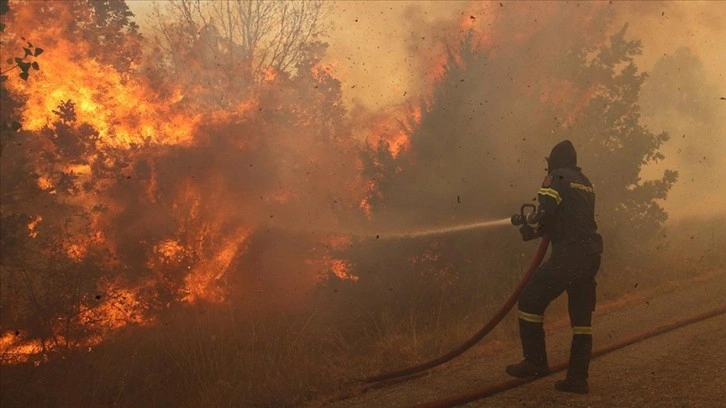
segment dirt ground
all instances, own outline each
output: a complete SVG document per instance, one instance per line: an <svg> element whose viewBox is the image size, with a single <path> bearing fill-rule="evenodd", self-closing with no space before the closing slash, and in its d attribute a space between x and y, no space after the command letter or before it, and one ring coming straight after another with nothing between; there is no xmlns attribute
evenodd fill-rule
<svg viewBox="0 0 726 408"><path fill-rule="evenodd" d="M561 372L507 391L464 405L468 407L726 407L726 315L723 314L640 342L594 359L591 364L590 393L584 396L554 391L553 383L565 375ZM667 284L657 290L636 292L624 302L599 305L594 316L594 348L597 349L658 327L723 306L726 302L726 270L692 279L688 282ZM361 395L329 405L333 407L407 407L438 400L508 380L503 367L522 358L518 343L492 344L485 341L457 359L433 370L426 376L405 383L367 392ZM560 304L553 304L546 321L548 348L551 366L566 360L569 347L570 330Z"/></svg>

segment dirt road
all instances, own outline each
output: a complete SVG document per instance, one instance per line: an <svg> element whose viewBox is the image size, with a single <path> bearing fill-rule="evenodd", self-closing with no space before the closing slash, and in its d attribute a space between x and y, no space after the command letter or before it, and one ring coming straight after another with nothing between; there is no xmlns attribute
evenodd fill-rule
<svg viewBox="0 0 726 408"><path fill-rule="evenodd" d="M562 372L465 405L472 407L726 407L726 315L721 315L635 344L594 359L591 365L590 394L576 395L554 391L553 382L565 376ZM594 325L594 345L596 349L646 331L726 304L726 271L709 275L684 284L672 284L650 294L636 294L625 303L604 305L596 311ZM519 345L514 343L498 346L484 345L465 354L454 361L433 370L427 376L383 389L370 391L357 397L335 403L331 407L409 407L421 403L434 401L508 380L503 367L521 359ZM562 313L555 313L555 319L546 322L550 364L567 360L570 332Z"/></svg>

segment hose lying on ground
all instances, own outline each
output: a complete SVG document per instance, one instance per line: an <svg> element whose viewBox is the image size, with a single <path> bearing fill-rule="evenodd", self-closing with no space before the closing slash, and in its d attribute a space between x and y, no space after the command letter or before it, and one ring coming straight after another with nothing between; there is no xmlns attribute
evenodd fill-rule
<svg viewBox="0 0 726 408"><path fill-rule="evenodd" d="M412 375L432 368L442 364L458 356L470 348L482 339L498 325L509 312L517 301L524 287L530 279L532 275L542 261L547 251L550 242L548 236L543 236L540 242L536 253L527 271L518 284L510 296L493 317L476 333L469 339L456 348L441 356L415 366L395 371L380 374L365 378L362 383L374 383L412 376Z"/></svg>
<svg viewBox="0 0 726 408"><path fill-rule="evenodd" d="M309 407L323 406L359 395L369 390L383 387L389 385L406 381L422 376L428 370L444 363L460 355L482 339L501 322L517 301L524 287L542 261L548 249L550 241L546 235L541 238L536 252L526 272L509 297L494 316L476 333L469 339L455 349L439 357L418 365L396 371L388 372L365 378L355 385L333 396L320 401L313 402Z"/></svg>
<svg viewBox="0 0 726 408"><path fill-rule="evenodd" d="M647 331L592 351L592 359L658 335L701 321L726 313L726 305L715 309L686 318L669 324L663 325ZM531 382L539 378L537 377L530 377L528 378L515 378L505 381L445 398L440 400L422 404L415 405L416 408L446 408L455 406L490 396L500 392L514 388L525 383ZM564 361L557 364L550 366L550 373L554 373L566 369L568 365L568 361Z"/></svg>

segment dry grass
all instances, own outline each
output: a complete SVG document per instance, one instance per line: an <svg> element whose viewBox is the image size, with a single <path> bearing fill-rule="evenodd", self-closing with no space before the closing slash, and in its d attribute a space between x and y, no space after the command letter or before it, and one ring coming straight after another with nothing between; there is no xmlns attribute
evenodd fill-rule
<svg viewBox="0 0 726 408"><path fill-rule="evenodd" d="M4 366L2 376L2 407L41 406L66 407L86 406L109 407L164 406L187 407L277 407L298 406L323 395L330 394L363 377L386 370L399 368L434 357L471 335L478 324L470 319L456 324L438 323L439 330L431 330L437 319L418 315L413 309L406 320L395 320L387 313L377 313L354 330L342 331L329 323L328 315L312 312L297 314L279 313L262 316L243 316L229 309L209 307L190 307L174 312L154 326L129 328L91 351L77 350L37 367L30 365Z"/></svg>
<svg viewBox="0 0 726 408"><path fill-rule="evenodd" d="M382 282L379 287L347 283L319 291L305 310L259 310L253 312L237 306L187 306L169 311L150 327L129 327L92 350L77 350L50 358L48 362L36 367L31 364L2 367L0 406L5 407L168 407L290 407L303 405L341 390L363 377L412 365L441 355L470 337L498 308L522 274L484 274L464 287L430 290L431 297L391 297L385 302L372 300L379 290L387 290L389 282ZM655 248L638 262L607 258L599 277L599 308L616 307L621 301L723 268L726 255L706 245L685 253ZM512 345L517 336L516 319L511 313L478 350ZM548 309L548 328L567 324L564 296ZM719 241L709 236L709 242L720 245ZM498 282L491 282L491 276L498 276Z"/></svg>

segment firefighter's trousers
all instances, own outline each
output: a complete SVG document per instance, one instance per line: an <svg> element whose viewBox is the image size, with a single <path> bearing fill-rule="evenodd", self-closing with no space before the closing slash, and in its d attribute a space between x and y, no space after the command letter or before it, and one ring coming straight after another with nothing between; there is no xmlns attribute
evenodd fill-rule
<svg viewBox="0 0 726 408"><path fill-rule="evenodd" d="M568 309L572 332L572 338L567 378L580 379L587 379L592 349L592 313L595 307L596 289L595 277L600 265L600 254L565 254L556 252L537 269L521 294L518 305L520 334L525 359L536 365L547 365L547 358L544 328L543 330L544 314L547 307L553 300L566 291L568 296Z"/></svg>

